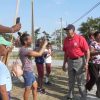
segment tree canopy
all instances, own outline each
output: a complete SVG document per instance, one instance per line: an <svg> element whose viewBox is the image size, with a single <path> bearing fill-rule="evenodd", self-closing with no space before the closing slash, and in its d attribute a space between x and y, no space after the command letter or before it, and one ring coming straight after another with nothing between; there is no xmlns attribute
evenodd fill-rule
<svg viewBox="0 0 100 100"><path fill-rule="evenodd" d="M88 36L91 32L100 31L100 17L98 18L94 18L94 20L91 16L90 18L88 18L86 22L83 22L78 30L80 31L80 33L86 37L88 37Z"/></svg>

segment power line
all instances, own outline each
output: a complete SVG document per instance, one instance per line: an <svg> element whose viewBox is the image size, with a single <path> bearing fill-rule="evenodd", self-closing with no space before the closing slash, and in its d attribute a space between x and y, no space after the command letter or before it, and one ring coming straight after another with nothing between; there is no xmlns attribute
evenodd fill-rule
<svg viewBox="0 0 100 100"><path fill-rule="evenodd" d="M97 3L90 9L80 17L75 21L71 24L74 24L83 18L91 12L97 7L100 5L100 1Z"/></svg>

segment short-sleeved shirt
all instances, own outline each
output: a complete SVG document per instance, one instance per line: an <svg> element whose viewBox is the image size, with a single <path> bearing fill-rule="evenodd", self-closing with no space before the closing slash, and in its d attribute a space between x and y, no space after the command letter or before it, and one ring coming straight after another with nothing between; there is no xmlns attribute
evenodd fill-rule
<svg viewBox="0 0 100 100"><path fill-rule="evenodd" d="M21 49L20 47L19 53L20 59L22 63L23 70L26 71L33 72L33 68L32 61L30 56L28 56L28 54L30 50L26 49L28 48L23 47Z"/></svg>
<svg viewBox="0 0 100 100"><path fill-rule="evenodd" d="M98 52L100 51L100 44L95 41L93 41L90 45L90 47L94 48L95 51ZM95 64L100 64L100 54L99 54L95 56L93 56L93 58L92 62Z"/></svg>
<svg viewBox="0 0 100 100"><path fill-rule="evenodd" d="M12 87L12 85L11 76L9 71L6 65L0 61L0 85L6 85L6 89L7 91L11 91Z"/></svg>
<svg viewBox="0 0 100 100"><path fill-rule="evenodd" d="M51 53L52 53L51 49L47 50L49 49L45 49L45 53L47 54L45 58L45 63L51 63L52 61Z"/></svg>
<svg viewBox="0 0 100 100"><path fill-rule="evenodd" d="M63 50L65 52L65 56L71 59L78 58L85 55L86 51L90 48L89 47L84 37L79 35L75 34L73 38L66 37L64 41Z"/></svg>

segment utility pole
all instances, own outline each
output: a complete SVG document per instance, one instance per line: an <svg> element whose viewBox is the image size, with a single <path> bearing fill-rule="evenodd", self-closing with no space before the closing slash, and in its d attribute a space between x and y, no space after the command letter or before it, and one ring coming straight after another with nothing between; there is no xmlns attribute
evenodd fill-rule
<svg viewBox="0 0 100 100"><path fill-rule="evenodd" d="M35 46L35 39L34 26L34 0L31 0L32 10L32 33L31 31L32 35L32 39L33 43L32 48L36 47Z"/></svg>
<svg viewBox="0 0 100 100"><path fill-rule="evenodd" d="M14 20L14 26L16 23L16 19L18 16L19 9L20 1L21 0L16 0L16 12ZM9 51L6 55L6 57L5 55L2 60L7 66L7 63L9 59L9 53L10 55ZM11 42L13 42L13 32L11 35ZM12 46L13 46L13 45L12 44Z"/></svg>
<svg viewBox="0 0 100 100"><path fill-rule="evenodd" d="M60 47L61 45L61 51L62 49L62 36L63 32L62 27L62 17L60 18L61 28L61 42Z"/></svg>

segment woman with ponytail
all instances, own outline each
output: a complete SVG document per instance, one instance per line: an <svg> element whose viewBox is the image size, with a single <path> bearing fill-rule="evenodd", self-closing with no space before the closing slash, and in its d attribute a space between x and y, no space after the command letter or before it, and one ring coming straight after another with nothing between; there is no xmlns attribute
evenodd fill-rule
<svg viewBox="0 0 100 100"><path fill-rule="evenodd" d="M33 96L33 100L37 100L37 86L38 88L37 83L35 77L33 74L34 71L33 70L32 60L29 58L33 57L37 57L41 56L44 52L47 44L49 42L45 41L43 46L42 47L40 51L35 51L27 49L31 46L32 42L32 39L30 35L26 32L22 34L20 33L19 32L21 47L19 52L21 63L22 61L23 70L24 74L23 74L25 86L24 96L24 100L28 100L29 95L31 90L32 90Z"/></svg>

